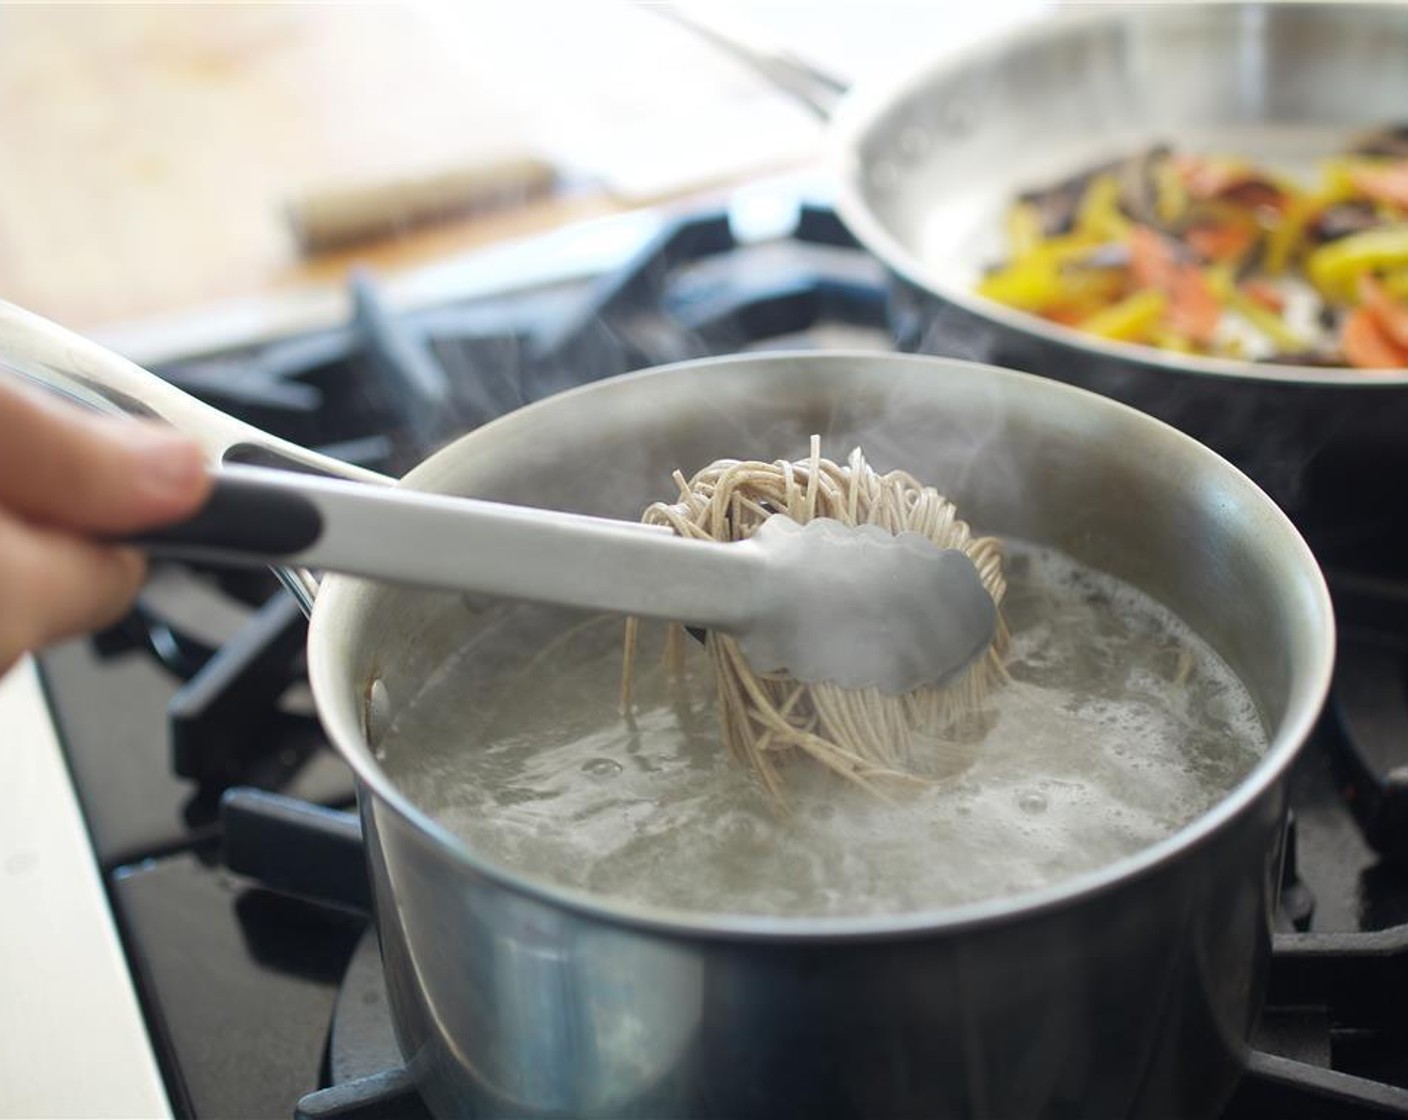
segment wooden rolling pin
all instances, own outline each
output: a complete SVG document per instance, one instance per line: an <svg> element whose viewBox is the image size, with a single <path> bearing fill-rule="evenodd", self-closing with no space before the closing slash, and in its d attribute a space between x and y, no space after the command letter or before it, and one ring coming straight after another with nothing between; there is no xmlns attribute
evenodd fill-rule
<svg viewBox="0 0 1408 1120"><path fill-rule="evenodd" d="M548 193L557 181L553 165L535 157L523 156L422 174L312 191L290 200L286 211L301 252L305 255L403 233L419 226L478 211L511 206Z"/></svg>

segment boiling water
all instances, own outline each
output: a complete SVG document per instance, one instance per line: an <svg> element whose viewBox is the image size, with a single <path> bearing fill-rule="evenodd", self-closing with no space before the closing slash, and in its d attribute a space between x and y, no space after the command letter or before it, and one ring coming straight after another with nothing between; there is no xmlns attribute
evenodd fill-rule
<svg viewBox="0 0 1408 1120"><path fill-rule="evenodd" d="M993 693L977 734L953 749L972 762L950 779L886 803L804 762L786 770L791 812L783 815L719 743L712 678L701 648L690 650L682 680L660 667L658 635L639 650L633 721L617 711L622 621L603 618L584 625L510 668L471 652L449 667L396 719L381 748L384 767L410 797L489 859L514 870L595 893L675 908L766 915L849 915L887 913L972 901L1050 884L1150 845L1210 807L1248 772L1268 742L1251 699L1225 663L1171 614L1134 589L1046 550L1008 546L1006 615L1013 631L1010 684ZM450 711L463 733L444 733Z"/></svg>

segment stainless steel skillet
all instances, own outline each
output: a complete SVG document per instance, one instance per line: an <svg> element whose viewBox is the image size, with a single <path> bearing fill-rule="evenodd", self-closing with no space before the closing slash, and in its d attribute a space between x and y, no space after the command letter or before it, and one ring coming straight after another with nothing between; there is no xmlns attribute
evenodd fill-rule
<svg viewBox="0 0 1408 1120"><path fill-rule="evenodd" d="M1002 215L1016 195L1163 142L1192 150L1236 153L1307 176L1357 134L1408 115L1408 7L1391 3L1191 3L1074 5L957 55L946 50L879 80L855 86L695 4L663 5L659 9L731 53L831 124L830 162L839 212L858 239L895 272L931 294L972 314L1043 338L1184 371L1332 384L1367 380L1360 371L1200 358L1098 339L977 296L973 285L1004 254ZM1385 377L1408 386L1408 369Z"/></svg>
<svg viewBox="0 0 1408 1120"><path fill-rule="evenodd" d="M1403 535L1381 511L1394 497L1386 482L1408 467L1408 370L1373 372L1203 358L1095 338L977 296L974 283L1004 252L1001 215L1016 193L1055 182L1095 164L1165 143L1188 150L1236 152L1304 176L1358 133L1408 118L1408 6L1392 3L1189 3L1080 4L958 55L946 53L853 89L767 44L739 42L735 27L712 27L714 41L726 41L758 70L830 121L830 169L837 210L858 241L884 263L892 276L891 319L901 348L983 361L1059 379L1119 399L1179 427L1233 460L1265 487L1328 556L1370 547L1402 552ZM685 13L696 22L704 9L696 4Z"/></svg>

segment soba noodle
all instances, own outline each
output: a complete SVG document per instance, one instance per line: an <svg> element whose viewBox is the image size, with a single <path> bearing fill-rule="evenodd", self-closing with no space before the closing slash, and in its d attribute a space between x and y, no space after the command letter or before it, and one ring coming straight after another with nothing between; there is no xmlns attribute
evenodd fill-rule
<svg viewBox="0 0 1408 1120"><path fill-rule="evenodd" d="M892 696L875 689L847 690L831 684L803 684L781 673L755 673L730 637L711 632L704 639L716 681L724 740L733 756L755 770L772 796L784 798L780 767L792 758L808 758L843 777L875 791L886 781L922 782L954 769L961 757L965 723L979 711L990 689L1005 678L1002 659L1009 636L999 617L998 635L989 650L956 681ZM972 559L989 594L1000 608L1005 590L1000 543L994 538L974 536L952 502L903 471L877 474L855 448L844 466L820 456L820 438L812 436L809 459L796 462L717 461L687 480L677 470L678 502L650 505L642 521L670 526L681 537L730 542L748 538L770 515L784 513L800 524L822 516L851 525L876 524L894 533L909 529L922 534L941 547L960 549ZM628 715L638 619L627 623L621 706ZM684 631L672 626L666 655L678 657Z"/></svg>

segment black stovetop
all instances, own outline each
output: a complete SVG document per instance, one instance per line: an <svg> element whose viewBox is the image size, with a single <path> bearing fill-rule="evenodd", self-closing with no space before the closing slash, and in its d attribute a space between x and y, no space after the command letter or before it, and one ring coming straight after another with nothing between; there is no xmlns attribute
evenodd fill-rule
<svg viewBox="0 0 1408 1120"><path fill-rule="evenodd" d="M303 619L272 576L183 566L161 568L130 618L97 638L48 651L40 665L174 1105L181 1116L424 1116L396 1061L365 893L349 772L320 735L302 672ZM592 377L713 353L813 346L892 349L883 270L853 243L830 210L803 206L786 235L743 243L723 210L670 222L623 267L601 276L393 315L373 279L356 279L349 325L170 364L157 371L199 397L275 433L360 464L397 474L442 444L500 413ZM1408 780L1408 580L1330 571L1343 631L1334 696L1293 780L1294 826L1270 996L1253 1067L1227 1118L1408 1115Z"/></svg>

